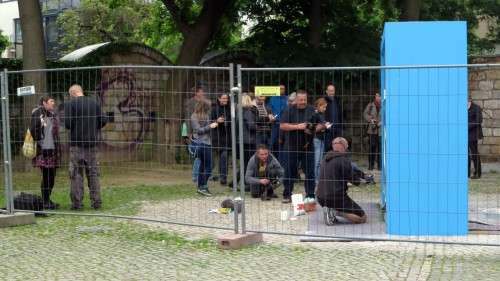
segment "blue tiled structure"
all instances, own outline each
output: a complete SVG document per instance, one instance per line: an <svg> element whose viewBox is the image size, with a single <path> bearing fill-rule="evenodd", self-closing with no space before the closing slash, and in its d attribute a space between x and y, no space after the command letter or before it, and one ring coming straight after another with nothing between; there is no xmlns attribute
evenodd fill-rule
<svg viewBox="0 0 500 281"><path fill-rule="evenodd" d="M468 213L467 184L467 67L452 67L438 68L412 68L384 69L381 74L381 81L383 104L383 182L381 198L386 210L387 233L397 235L467 235L467 217ZM467 64L467 51L466 22L455 22L410 22L386 23L381 46L381 64L386 66Z"/></svg>

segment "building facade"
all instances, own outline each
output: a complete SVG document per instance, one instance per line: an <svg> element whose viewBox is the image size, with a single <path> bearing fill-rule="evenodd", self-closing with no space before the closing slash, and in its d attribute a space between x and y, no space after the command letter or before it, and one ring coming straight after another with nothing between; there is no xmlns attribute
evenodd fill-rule
<svg viewBox="0 0 500 281"><path fill-rule="evenodd" d="M60 56L60 47L58 41L60 31L56 23L58 15L67 9L78 7L80 4L80 0L40 0L40 4L42 12L43 24L47 58L52 59L58 59ZM22 36L17 1L9 0L0 0L0 30L2 30L2 34L7 36L12 45L4 51L1 55L2 58L22 58Z"/></svg>

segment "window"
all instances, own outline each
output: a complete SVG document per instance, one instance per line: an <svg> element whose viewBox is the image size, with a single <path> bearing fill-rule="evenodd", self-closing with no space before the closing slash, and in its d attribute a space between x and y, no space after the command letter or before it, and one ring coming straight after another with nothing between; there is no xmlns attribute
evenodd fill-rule
<svg viewBox="0 0 500 281"><path fill-rule="evenodd" d="M20 21L19 17L18 19L14 19L14 43L22 43L22 34L20 22Z"/></svg>
<svg viewBox="0 0 500 281"><path fill-rule="evenodd" d="M57 42L58 38L58 30L56 22L57 18L57 16L53 15L49 16L46 16L45 19L45 27L46 41L51 43L53 42Z"/></svg>

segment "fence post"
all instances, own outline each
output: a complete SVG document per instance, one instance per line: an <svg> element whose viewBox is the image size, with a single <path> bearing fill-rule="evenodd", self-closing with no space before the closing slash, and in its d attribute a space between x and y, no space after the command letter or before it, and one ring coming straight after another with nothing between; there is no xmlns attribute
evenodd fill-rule
<svg viewBox="0 0 500 281"><path fill-rule="evenodd" d="M8 85L8 74L6 69L4 69L0 77L2 119L3 126L2 127L3 146L4 162L4 176L5 198L7 212L11 215L14 211L13 199L12 186L12 169L11 148L10 131L9 108Z"/></svg>
<svg viewBox="0 0 500 281"><path fill-rule="evenodd" d="M229 95L230 99L231 123L231 147L232 169L232 181L233 199L237 198L237 166L236 137L236 115L234 95L238 93L238 88L234 88L234 66L231 62L229 65L229 85L230 91ZM239 231L239 223L238 219L239 215L237 203L238 202L234 201L235 205L234 216L234 231L237 235Z"/></svg>
<svg viewBox="0 0 500 281"><path fill-rule="evenodd" d="M245 165L243 164L249 159L244 159L244 144L243 139L244 141L243 130L243 118L242 95L242 90L241 92L242 83L241 66L239 63L237 66L237 86L239 90L238 95L238 135L239 133L238 139L240 140L239 145L240 167L240 186L241 208L241 233L244 234L246 233L246 224L245 201L245 173L244 169Z"/></svg>

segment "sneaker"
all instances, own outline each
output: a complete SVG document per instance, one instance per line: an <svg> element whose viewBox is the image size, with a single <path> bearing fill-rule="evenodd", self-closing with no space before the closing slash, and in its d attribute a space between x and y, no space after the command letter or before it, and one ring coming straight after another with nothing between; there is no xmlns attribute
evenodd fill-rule
<svg viewBox="0 0 500 281"><path fill-rule="evenodd" d="M44 202L43 204L43 208L46 209L50 210L54 210L58 209L60 205L59 204L54 202L51 200L47 201L49 202Z"/></svg>
<svg viewBox="0 0 500 281"><path fill-rule="evenodd" d="M212 195L208 189L198 189L197 192L198 193L204 196L211 197L209 196L213 196Z"/></svg>
<svg viewBox="0 0 500 281"><path fill-rule="evenodd" d="M366 184L375 184L374 176L370 174L368 174L365 176L365 180Z"/></svg>
<svg viewBox="0 0 500 281"><path fill-rule="evenodd" d="M71 209L73 211L80 211L84 208L81 206L71 206L70 210Z"/></svg>
<svg viewBox="0 0 500 281"><path fill-rule="evenodd" d="M283 204L286 204L291 203L291 198L289 197L284 197L282 201Z"/></svg>
<svg viewBox="0 0 500 281"><path fill-rule="evenodd" d="M263 192L261 195L261 200L264 201L270 200L270 198L268 197L266 192Z"/></svg>
<svg viewBox="0 0 500 281"><path fill-rule="evenodd" d="M337 218L335 216L335 210L332 208L324 208L323 213L324 211L324 216L325 224L329 226L331 226L338 222Z"/></svg>

